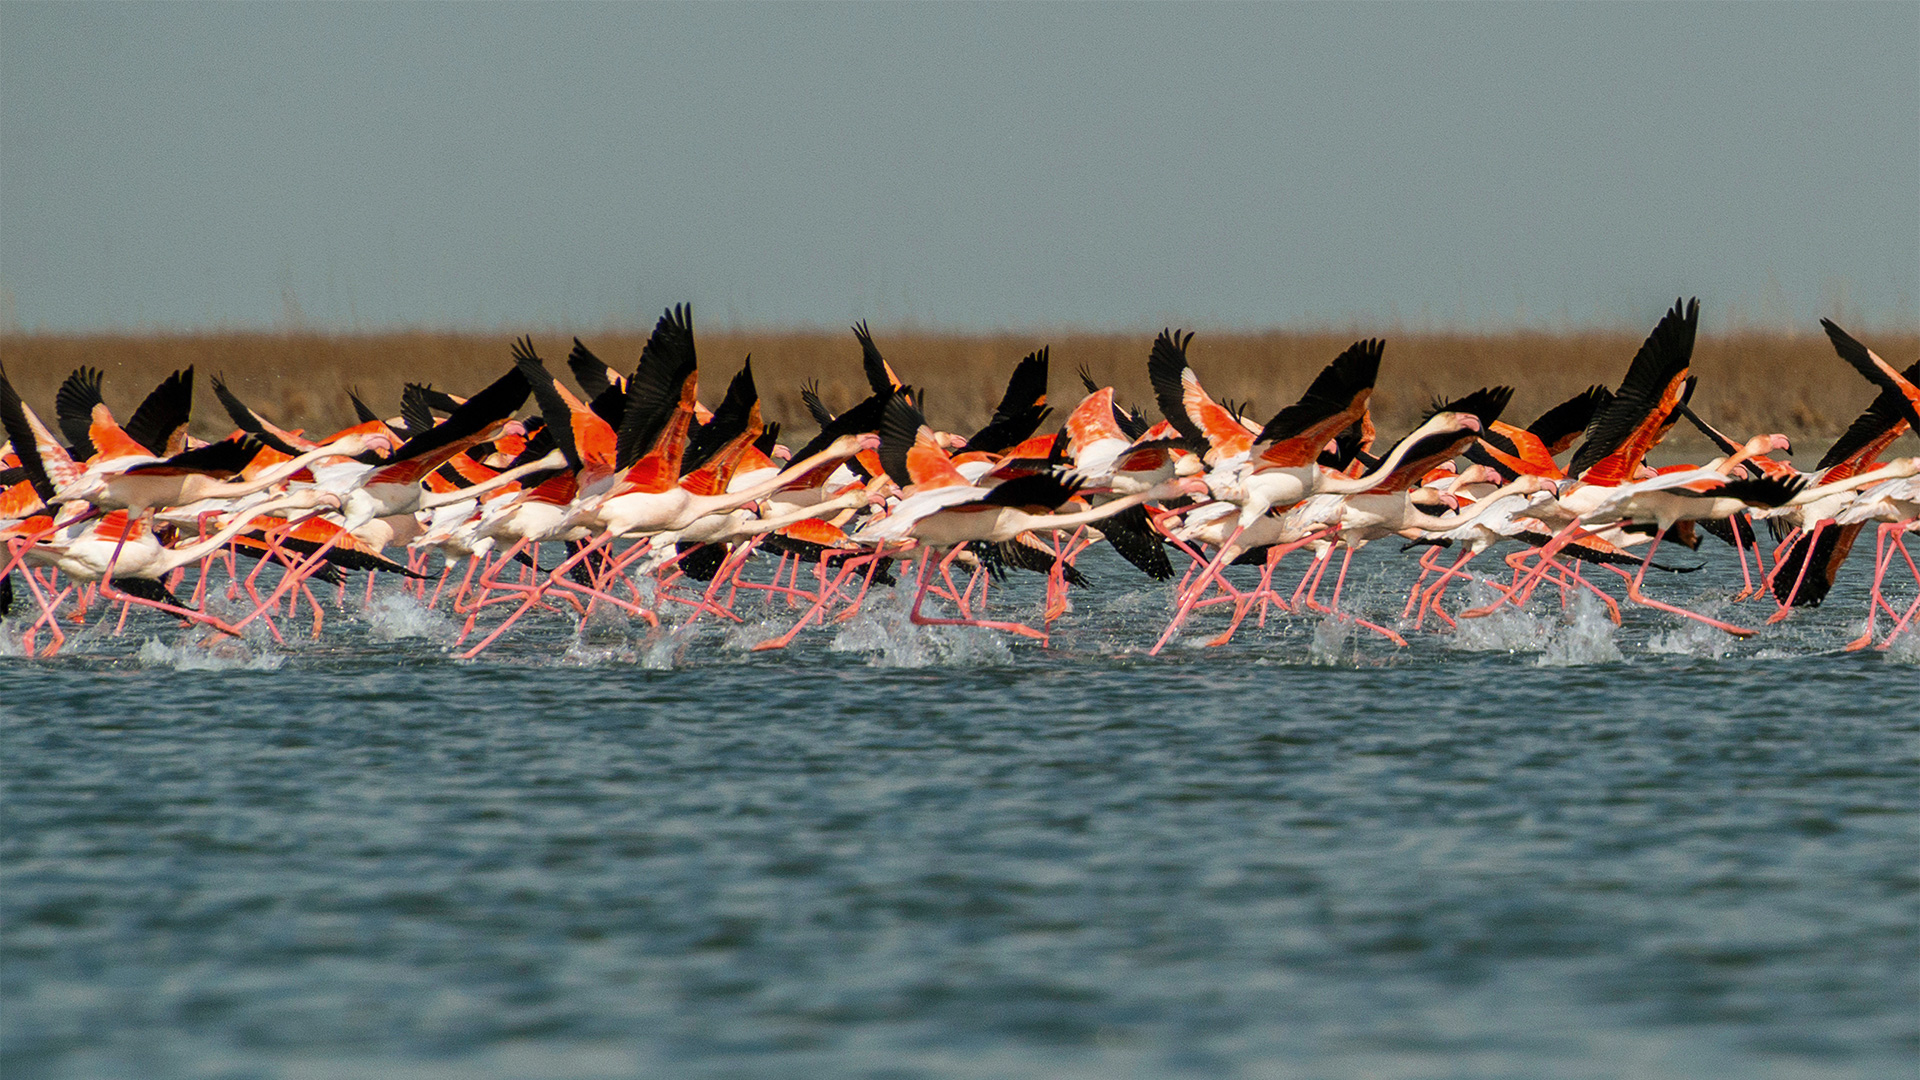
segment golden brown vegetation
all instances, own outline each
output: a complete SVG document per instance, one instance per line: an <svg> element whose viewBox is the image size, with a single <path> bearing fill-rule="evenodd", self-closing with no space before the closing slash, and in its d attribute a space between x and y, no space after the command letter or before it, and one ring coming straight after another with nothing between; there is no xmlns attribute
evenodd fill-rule
<svg viewBox="0 0 1920 1080"><path fill-rule="evenodd" d="M173 370L193 364L202 376L223 373L238 395L284 425L327 432L354 422L346 391L355 387L376 410L392 415L403 382L426 382L456 393L471 393L506 369L511 335L422 331L339 335L217 332L141 335L8 335L0 338L0 360L28 403L51 414L54 389L77 365L103 368L107 402L124 418L147 391ZM1409 430L1432 399L1502 382L1518 388L1508 418L1520 424L1590 384L1617 385L1645 332L1390 333L1374 409L1384 439ZM1153 335L1079 332L973 335L881 330L876 340L903 380L923 388L932 424L969 432L985 422L1015 361L1042 344L1052 346L1052 404L1063 411L1081 398L1078 368L1157 420L1144 366ZM1709 420L1737 437L1778 430L1795 439L1796 457L1807 466L1872 398L1874 389L1837 359L1823 334L1746 333L1701 338L1693 362L1701 383L1694 403ZM798 396L802 381L816 378L828 407L843 408L865 393L857 343L850 333L808 330L701 332L702 399L715 404L743 357L751 352L767 415L801 436L813 429ZM1253 403L1250 414L1261 420L1296 398L1317 371L1357 335L1331 332L1210 333L1201 329L1188 355L1209 390L1218 397ZM582 334L587 345L617 369L630 371L645 339L644 330ZM1870 345L1901 367L1920 354L1920 333L1866 335ZM231 430L202 378L195 413L197 435L214 438ZM533 336L550 368L564 375L569 336L548 332ZM1675 455L1700 456L1707 444L1683 425L1668 446Z"/></svg>

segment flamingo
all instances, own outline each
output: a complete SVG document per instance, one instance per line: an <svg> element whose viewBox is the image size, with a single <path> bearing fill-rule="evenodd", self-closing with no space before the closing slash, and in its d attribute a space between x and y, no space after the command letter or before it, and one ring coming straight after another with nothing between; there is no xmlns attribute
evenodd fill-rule
<svg viewBox="0 0 1920 1080"><path fill-rule="evenodd" d="M28 553L28 559L53 566L76 581L97 582L102 599L161 610L235 636L239 630L211 616L184 607L169 599L156 599L149 589L140 594L126 592L116 586L127 579L157 583L172 571L198 561L225 546L257 518L288 509L340 508L340 499L332 493L307 489L260 503L239 514L209 538L177 548L161 544L150 529L141 528L128 510L116 511L90 523L77 524L40 540Z"/></svg>

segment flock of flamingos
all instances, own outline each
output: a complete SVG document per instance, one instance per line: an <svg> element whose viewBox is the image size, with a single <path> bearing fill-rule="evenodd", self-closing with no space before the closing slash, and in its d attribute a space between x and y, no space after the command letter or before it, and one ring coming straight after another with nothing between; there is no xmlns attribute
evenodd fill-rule
<svg viewBox="0 0 1920 1080"><path fill-rule="evenodd" d="M1622 599L1745 637L1754 630L1664 602L1645 592L1647 570L1684 571L1655 558L1665 543L1698 547L1705 532L1733 549L1751 598L1775 621L1825 598L1863 527L1877 526L1865 633L1849 647L1886 646L1915 623L1920 572L1905 545L1920 512L1920 458L1878 459L1904 430L1920 430L1920 364L1898 371L1831 322L1822 322L1840 358L1881 392L1808 474L1788 463L1782 435L1725 436L1689 408L1698 302L1676 303L1647 337L1615 391L1596 386L1521 426L1502 417L1513 390L1494 386L1437 404L1415 430L1389 445L1377 441L1367 406L1382 362L1382 342L1360 340L1331 361L1295 402L1261 424L1212 399L1185 357L1191 334L1161 332L1147 361L1159 419L1129 409L1091 381L1057 432L1046 432L1047 349L1021 360L989 425L968 435L933 430L863 325L856 328L871 396L836 416L803 391L820 435L790 451L762 415L749 360L713 411L699 405L691 310L679 306L661 317L630 376L609 367L575 340L565 382L522 339L505 374L467 399L409 384L398 417L384 418L355 398L362 423L319 439L274 425L213 378L211 387L238 430L216 443L188 438L193 369L169 377L123 422L102 403L100 371L80 368L57 391L51 429L0 374L6 450L0 457L0 614L27 655L54 655L76 624L149 608L221 637L307 617L318 637L329 605L344 604L351 572L401 574L420 601L464 619L456 651L477 657L533 610L583 620L608 607L644 621L738 620L741 599L756 596L793 621L765 650L858 613L872 588L908 584L915 623L982 626L1042 641L1084 579L1075 560L1102 539L1151 580L1180 580L1156 653L1203 611L1221 645L1253 614L1314 612L1406 644L1400 634L1527 604L1535 591L1596 594L1617 624ZM1395 628L1341 610L1341 595L1353 552L1380 539L1417 551L1418 574ZM988 619L989 587L1013 571L1046 576L1046 603L1031 622ZM1724 455L1699 466L1648 467L1646 454L1680 421L1698 425ZM1464 611L1446 595L1463 578L1490 584L1492 600ZM1498 572L1474 580L1468 565L1492 548L1508 548ZM1301 572L1283 587L1278 570L1294 552Z"/></svg>

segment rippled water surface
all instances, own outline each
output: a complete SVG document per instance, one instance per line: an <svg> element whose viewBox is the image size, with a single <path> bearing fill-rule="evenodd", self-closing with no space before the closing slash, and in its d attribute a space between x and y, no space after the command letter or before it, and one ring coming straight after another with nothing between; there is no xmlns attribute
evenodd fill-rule
<svg viewBox="0 0 1920 1080"><path fill-rule="evenodd" d="M137 621L123 638L83 637L56 661L1 658L0 1023L6 1077L686 1076L1881 1077L1911 1074L1920 1051L1920 649L1841 654L1866 607L1852 575L1825 605L1743 642L1635 610L1621 629L1542 595L1531 613L1393 645L1334 623L1274 617L1226 649L1143 654L1167 616L1167 594L1098 551L1085 564L1097 580L1047 650L977 631L913 629L892 602L775 655L744 652L781 623L654 633L620 623L533 623L477 664L447 659L452 626L385 587L372 608L331 619L321 641L204 647L163 621ZM1356 564L1360 607L1382 619L1396 612L1411 558L1367 552ZM1658 591L1705 602L1730 590L1719 567ZM1027 613L1036 596L1027 585L995 594L1004 613Z"/></svg>

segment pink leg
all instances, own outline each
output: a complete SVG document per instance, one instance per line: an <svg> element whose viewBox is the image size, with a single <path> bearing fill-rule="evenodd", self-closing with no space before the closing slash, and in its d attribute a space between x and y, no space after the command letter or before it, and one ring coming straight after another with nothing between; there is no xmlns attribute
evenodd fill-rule
<svg viewBox="0 0 1920 1080"><path fill-rule="evenodd" d="M869 592L883 560L886 556L884 548L879 548L874 552L874 557L867 565L867 570L862 585L849 606L834 618L834 622L844 622L854 617L862 607L864 599ZM898 550L902 552L909 549L903 548Z"/></svg>
<svg viewBox="0 0 1920 1080"><path fill-rule="evenodd" d="M1541 577L1552 563L1553 557L1582 531L1580 522L1576 519L1553 536L1537 553L1539 564L1522 579L1516 581L1512 588L1502 593L1498 599L1481 607L1462 612L1461 618L1475 618L1487 616L1509 601L1519 604L1524 604Z"/></svg>
<svg viewBox="0 0 1920 1080"><path fill-rule="evenodd" d="M197 612L164 602L145 600L123 592L112 586L112 575L125 543L132 531L135 523L133 516L128 514L125 525L105 568L98 585L100 596L106 601L140 605L173 614L186 620L190 623L197 622L211 626L224 632L233 632L226 625L202 612ZM142 515L142 520L151 520L151 510Z"/></svg>
<svg viewBox="0 0 1920 1080"><path fill-rule="evenodd" d="M823 587L817 601L803 613L800 619L785 633L778 637L755 645L751 651L763 651L786 648L803 627L817 616L821 615L844 581L858 570L863 560L870 565L876 564L882 556L876 554L844 560L830 587Z"/></svg>
<svg viewBox="0 0 1920 1080"><path fill-rule="evenodd" d="M29 656L34 655L34 640L36 628L44 623L49 629L52 640L43 656L54 656L66 641L56 613L59 605L72 590L71 586L62 590L50 603L30 567L23 567L22 577L42 614L27 630L23 636L23 646ZM9 562L8 571L18 564L25 551L35 541L22 539L8 541L15 557Z"/></svg>
<svg viewBox="0 0 1920 1080"><path fill-rule="evenodd" d="M1767 620L1768 624L1779 622L1790 615L1795 600L1809 570L1813 564L1815 552L1821 534L1828 524L1826 520L1815 524L1811 531L1807 532L1803 555L1799 571L1786 599L1781 603L1778 611Z"/></svg>
<svg viewBox="0 0 1920 1080"><path fill-rule="evenodd" d="M1406 646L1405 640L1393 630L1339 611L1339 601L1348 567L1356 547L1349 544L1342 560L1342 567L1336 581L1336 586L1331 605L1325 610L1328 614L1342 621L1347 621L1385 637L1402 647Z"/></svg>
<svg viewBox="0 0 1920 1080"><path fill-rule="evenodd" d="M915 600L909 614L910 622L921 625L971 626L1002 631L1039 640L1044 645L1048 636L1043 632L1021 624L964 618L960 619L942 619L921 614L921 606L928 588L931 584L931 579L926 571L927 561L931 561L931 552L928 559L922 563L919 585Z"/></svg>
<svg viewBox="0 0 1920 1080"><path fill-rule="evenodd" d="M1868 609L1865 629L1862 635L1845 646L1844 651L1858 651L1871 644L1875 632L1879 607L1885 607L1898 620L1898 615L1886 604L1881 592L1883 577L1892 557L1892 552L1887 549L1887 529L1892 526L1883 525L1876 529L1876 553L1874 558L1875 572L1867 605Z"/></svg>
<svg viewBox="0 0 1920 1080"><path fill-rule="evenodd" d="M1920 611L1920 595L1917 595L1914 601L1891 629L1879 647L1882 651L1887 649L1898 636L1907 631L1914 621L1916 613ZM1911 523L1902 523L1894 526L1896 531L1891 541L1907 564L1915 579L1916 584L1920 584L1920 566L1916 566L1914 559L1905 546L1906 533L1914 528Z"/></svg>
<svg viewBox="0 0 1920 1080"><path fill-rule="evenodd" d="M1235 545L1246 526L1240 525L1233 532L1213 560L1209 562L1191 589L1184 594L1174 616L1156 643L1149 652L1149 655L1157 655L1185 620L1210 582L1219 575L1222 569L1235 555Z"/></svg>
<svg viewBox="0 0 1920 1080"><path fill-rule="evenodd" d="M1645 572L1662 539L1657 532L1655 537L1641 563L1638 571L1629 582L1626 595L1629 600L1653 608L1690 618L1722 630L1736 637L1747 637L1753 635L1754 630L1734 626L1676 606L1667 604L1645 597L1640 591Z"/></svg>
<svg viewBox="0 0 1920 1080"><path fill-rule="evenodd" d="M1454 563L1440 571L1434 583L1421 595L1413 626L1418 629L1422 626L1425 616L1430 612L1450 626L1454 626L1456 622L1439 607L1439 602L1451 580L1457 577L1471 577L1463 568L1483 550L1469 545Z"/></svg>
<svg viewBox="0 0 1920 1080"><path fill-rule="evenodd" d="M1429 576L1436 571L1436 560L1441 548L1434 546L1426 549L1418 561L1418 565L1421 571L1410 589L1407 602L1401 616L1402 621L1414 617L1425 584Z"/></svg>
<svg viewBox="0 0 1920 1080"><path fill-rule="evenodd" d="M454 564L451 560L445 560L443 570L430 598L425 605L429 611L436 607L445 586L451 576Z"/></svg>

